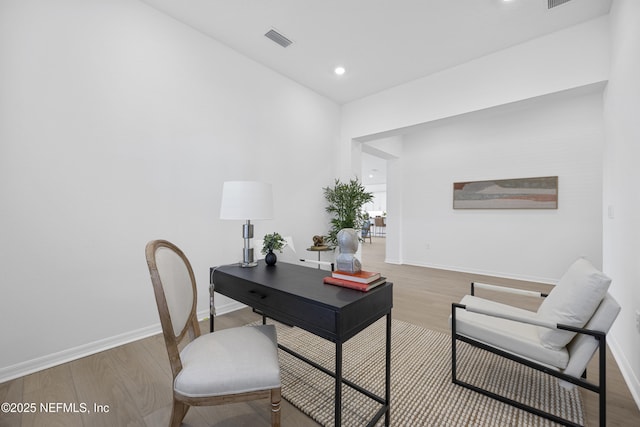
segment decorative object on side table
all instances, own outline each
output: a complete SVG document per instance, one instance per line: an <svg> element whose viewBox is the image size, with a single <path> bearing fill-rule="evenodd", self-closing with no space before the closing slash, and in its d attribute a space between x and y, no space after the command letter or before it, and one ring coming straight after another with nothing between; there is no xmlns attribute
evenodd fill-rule
<svg viewBox="0 0 640 427"><path fill-rule="evenodd" d="M263 244L262 253L265 254L265 263L270 266L275 265L277 261L277 255L272 251L276 250L282 253L282 249L286 246L286 242L284 238L278 233L274 232L274 233L265 235L263 240Z"/></svg>
<svg viewBox="0 0 640 427"><path fill-rule="evenodd" d="M331 252L335 250L335 247L326 245L324 241L324 236L318 235L313 235L313 245L306 249L308 251L317 253L317 261L313 261L301 259L301 261L310 262L317 262L317 268L320 269L322 265L326 265L330 266L332 272L334 269L335 263L327 261L321 261L321 252Z"/></svg>
<svg viewBox="0 0 640 427"><path fill-rule="evenodd" d="M322 251L327 250L328 246L324 243L324 236L319 235L315 235L314 237L313 235L313 246L309 249L311 250L315 250Z"/></svg>

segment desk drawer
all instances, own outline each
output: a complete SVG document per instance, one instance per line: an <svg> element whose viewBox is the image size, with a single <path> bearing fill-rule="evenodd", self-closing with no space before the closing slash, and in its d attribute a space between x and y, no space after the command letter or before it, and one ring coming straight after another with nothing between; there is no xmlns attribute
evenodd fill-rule
<svg viewBox="0 0 640 427"><path fill-rule="evenodd" d="M289 324L297 326L330 340L335 341L337 334L337 325L336 312L329 308L310 301L306 301L296 296L267 287L249 284L245 282L236 282L224 280L220 277L216 277L215 291L254 308L271 318Z"/></svg>

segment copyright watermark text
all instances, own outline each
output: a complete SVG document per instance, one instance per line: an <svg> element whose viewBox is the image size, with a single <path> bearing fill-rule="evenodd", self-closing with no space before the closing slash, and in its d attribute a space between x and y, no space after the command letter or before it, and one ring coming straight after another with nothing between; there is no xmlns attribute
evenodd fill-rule
<svg viewBox="0 0 640 427"><path fill-rule="evenodd" d="M42 402L38 403L32 402L4 402L0 404L0 412L5 414L10 413L64 413L79 414L106 413L110 413L110 406L105 404L81 402Z"/></svg>

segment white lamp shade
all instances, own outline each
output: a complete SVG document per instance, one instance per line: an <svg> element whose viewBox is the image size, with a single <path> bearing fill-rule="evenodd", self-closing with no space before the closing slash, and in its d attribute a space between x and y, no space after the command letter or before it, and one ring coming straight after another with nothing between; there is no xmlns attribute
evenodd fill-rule
<svg viewBox="0 0 640 427"><path fill-rule="evenodd" d="M273 219L273 203L272 188L271 184L254 181L224 181L220 214L220 219L237 220L252 220Z"/></svg>

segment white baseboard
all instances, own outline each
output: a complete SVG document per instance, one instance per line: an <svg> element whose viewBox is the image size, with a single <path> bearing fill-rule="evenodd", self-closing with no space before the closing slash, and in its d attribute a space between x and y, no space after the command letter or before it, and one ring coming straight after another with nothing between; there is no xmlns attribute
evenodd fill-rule
<svg viewBox="0 0 640 427"><path fill-rule="evenodd" d="M72 348L26 361L6 367L0 369L0 383L8 381L84 357L94 354L135 341L142 339L161 333L161 325L158 323L153 325L111 337L85 344ZM246 307L243 305L234 301L230 303L216 308L217 315L228 313ZM198 311L197 319L204 319L209 317L209 309Z"/></svg>
<svg viewBox="0 0 640 427"><path fill-rule="evenodd" d="M629 361L625 356L619 345L617 340L613 334L607 334L607 343L617 363L623 377L638 408L640 409L640 381L634 373L631 365Z"/></svg>
<svg viewBox="0 0 640 427"><path fill-rule="evenodd" d="M472 269L456 266L441 265L426 263L419 261L405 260L402 264L410 265L429 268L451 271L482 275L517 280L527 281L539 283L555 285L557 283L558 279L543 277L523 275L514 275L514 274L497 271L493 271Z"/></svg>
<svg viewBox="0 0 640 427"><path fill-rule="evenodd" d="M24 376L35 372L49 368L81 358L125 344L151 336L161 332L160 323L111 337L92 342L51 354L26 361L0 369L0 383Z"/></svg>

